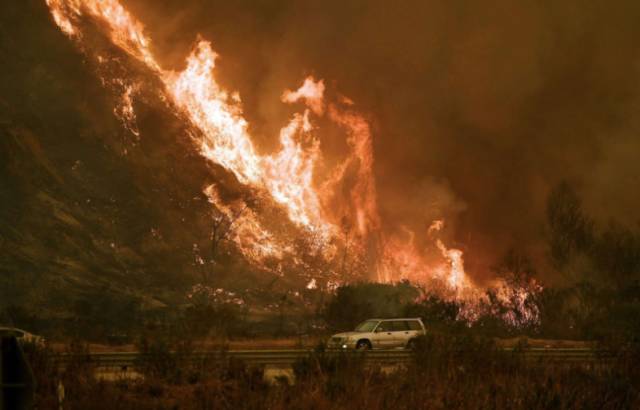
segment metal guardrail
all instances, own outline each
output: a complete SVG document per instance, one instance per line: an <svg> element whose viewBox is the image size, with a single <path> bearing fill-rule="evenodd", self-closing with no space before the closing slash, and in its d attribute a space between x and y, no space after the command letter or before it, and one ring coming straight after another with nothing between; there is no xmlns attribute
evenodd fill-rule
<svg viewBox="0 0 640 410"><path fill-rule="evenodd" d="M296 349L294 350L241 350L219 351L197 351L183 354L173 353L176 357L186 361L196 362L205 361L220 362L231 359L238 360L250 365L290 365L300 359L311 356L313 350ZM512 353L527 360L544 362L592 362L611 358L608 353L586 348L534 348L522 349L504 348L503 351ZM59 363L63 366L74 359L86 360L99 368L122 368L135 367L149 360L157 360L157 356L136 352L103 352L101 353L91 353L85 356L69 354L59 354L58 359ZM364 352L350 351L345 352L337 351L328 351L323 354L330 356L360 357L370 364L396 364L409 362L413 356L413 352L405 350L372 350Z"/></svg>
<svg viewBox="0 0 640 410"><path fill-rule="evenodd" d="M614 357L613 353L609 351L586 348L531 348L518 350L512 348L503 350L507 351L511 351L522 356L525 360L542 362L563 363L596 363L594 362L605 363L610 362Z"/></svg>

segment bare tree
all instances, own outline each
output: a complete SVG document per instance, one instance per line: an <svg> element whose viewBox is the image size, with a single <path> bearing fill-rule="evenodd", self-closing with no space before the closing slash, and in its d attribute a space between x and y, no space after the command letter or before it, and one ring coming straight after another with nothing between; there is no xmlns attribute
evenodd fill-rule
<svg viewBox="0 0 640 410"><path fill-rule="evenodd" d="M203 264L202 275L203 284L209 285L213 277L215 266L219 263L220 249L223 243L230 239L239 220L248 207L246 203L239 210L226 213L216 210L212 218L210 234L210 250L208 263Z"/></svg>

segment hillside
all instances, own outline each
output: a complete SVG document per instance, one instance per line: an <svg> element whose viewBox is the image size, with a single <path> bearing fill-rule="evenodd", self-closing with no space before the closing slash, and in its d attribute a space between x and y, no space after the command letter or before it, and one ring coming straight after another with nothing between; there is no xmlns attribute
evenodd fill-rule
<svg viewBox="0 0 640 410"><path fill-rule="evenodd" d="M28 308L40 316L103 313L112 308L125 310L133 303L147 309L182 304L191 287L202 280L202 267L195 263L197 254L206 252L210 245L211 207L203 193L203 187L214 182L233 187L233 178L222 170L206 164L178 121L154 95L145 96L135 103L139 136L124 128L114 112L115 96L102 86L94 69L54 25L43 1L3 2L0 6L0 55L4 63L0 75L0 308L14 305ZM216 270L212 284L240 289L259 287L274 280L271 274L256 275L239 260L229 257L230 261Z"/></svg>

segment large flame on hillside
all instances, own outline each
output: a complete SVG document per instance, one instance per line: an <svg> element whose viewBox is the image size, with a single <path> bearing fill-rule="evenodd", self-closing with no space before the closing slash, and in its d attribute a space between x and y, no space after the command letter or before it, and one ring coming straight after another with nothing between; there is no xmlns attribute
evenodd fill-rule
<svg viewBox="0 0 640 410"><path fill-rule="evenodd" d="M438 236L444 221L437 221L422 233L434 245L435 257L427 258L416 242L416 233L404 228L394 235L384 235L377 205L371 131L366 119L355 111L353 102L345 97L334 103L325 100L325 84L311 77L305 79L299 88L282 93L282 102L303 107L279 132L280 150L263 155L255 146L243 114L239 94L226 91L217 81L214 73L217 56L208 41L199 40L186 60L186 68L180 72L164 69L154 56L143 27L117 0L46 0L56 25L100 65L105 58L92 52L83 30L92 20L104 29L111 42L145 67L164 87L159 91L174 109L189 122L202 155L232 173L239 182L263 193L283 208L291 223L313 239L325 260L340 258L336 243L358 256L375 279L389 282L404 279L424 283L437 283L457 300L474 298L479 292L464 271L462 251L448 248ZM208 186L205 191L211 203L225 216L233 219L236 227L231 238L247 259L258 266L267 258L280 259L294 251L290 242L268 230L251 207L241 201L225 204L215 186ZM331 169L325 169L318 125L319 118L332 121L344 132L346 144L350 151ZM123 103L113 111L133 134L139 135L132 103L138 91L137 86L123 78L109 78L102 81L115 87Z"/></svg>

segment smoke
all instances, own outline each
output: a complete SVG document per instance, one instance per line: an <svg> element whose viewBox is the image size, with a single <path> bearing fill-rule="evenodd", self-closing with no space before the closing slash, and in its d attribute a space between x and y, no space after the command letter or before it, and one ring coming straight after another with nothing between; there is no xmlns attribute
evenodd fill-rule
<svg viewBox="0 0 640 410"><path fill-rule="evenodd" d="M454 224L458 221L460 214L466 210L467 206L454 192L446 180L439 181L432 177L426 177L422 180L413 182L405 195L398 195L384 200L383 219L389 222L386 229L393 229L404 226L419 227L416 231L424 235L435 220L446 221L446 233L450 234L456 230Z"/></svg>
<svg viewBox="0 0 640 410"><path fill-rule="evenodd" d="M640 199L629 187L637 181L638 165L634 155L639 147L634 117L638 103L638 46L640 7L634 2L556 2L516 3L500 0L485 2L412 1L394 5L386 1L229 1L129 0L124 2L145 24L163 66L183 68L185 51L192 47L198 35L211 40L219 55L219 79L228 89L240 91L252 135L262 136L257 146L266 153L277 145L278 131L294 109L280 103L281 93L310 73L326 79L355 101L359 111L367 113L374 125L375 173L382 217L422 233L433 219L447 219L446 235L464 249L470 275L484 275L505 250L515 245L537 257L543 240L544 201L551 187L564 178L576 182L586 200L585 206L600 219L619 218L629 223Z"/></svg>

